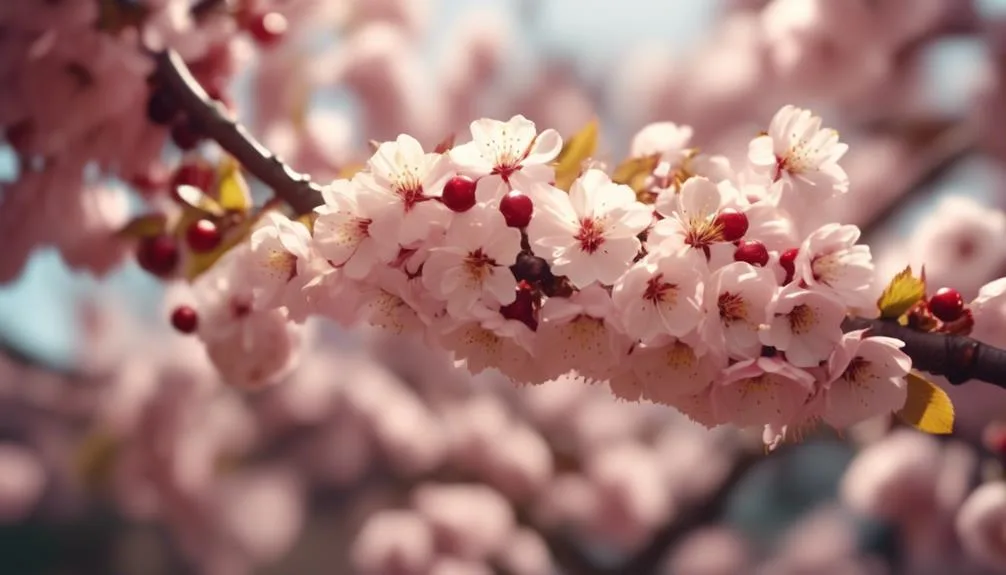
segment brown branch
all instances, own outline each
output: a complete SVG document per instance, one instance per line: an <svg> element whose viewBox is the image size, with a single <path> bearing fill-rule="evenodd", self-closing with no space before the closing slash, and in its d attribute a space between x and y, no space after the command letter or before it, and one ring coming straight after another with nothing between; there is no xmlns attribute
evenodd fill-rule
<svg viewBox="0 0 1006 575"><path fill-rule="evenodd" d="M918 331L887 320L850 317L842 324L845 331L868 329L875 335L891 337L906 342L903 351L912 358L913 368L944 377L953 385L959 385L971 380L979 380L1006 389L1006 350L993 347L966 336Z"/></svg>
<svg viewBox="0 0 1006 575"><path fill-rule="evenodd" d="M206 136L213 140L234 157L245 169L270 188L299 215L310 213L316 207L322 204L321 187L311 181L309 176L296 172L254 138L242 125L235 121L222 104L211 99L193 76L179 55L170 50L154 54L156 66L154 77L159 89L166 90L185 113L189 121Z"/></svg>

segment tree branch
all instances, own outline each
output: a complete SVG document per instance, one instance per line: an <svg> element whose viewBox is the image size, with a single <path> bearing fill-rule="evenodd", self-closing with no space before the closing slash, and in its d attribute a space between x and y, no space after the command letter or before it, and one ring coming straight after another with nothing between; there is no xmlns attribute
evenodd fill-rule
<svg viewBox="0 0 1006 575"><path fill-rule="evenodd" d="M896 338L906 343L903 350L912 360L913 368L944 377L953 385L959 385L971 380L979 380L1006 389L1006 350L993 347L966 336L937 333L922 332L885 320L850 317L842 324L845 331L868 329L875 335Z"/></svg>
<svg viewBox="0 0 1006 575"><path fill-rule="evenodd" d="M166 90L185 113L189 121L206 136L213 140L234 157L242 166L263 183L272 189L275 195L286 203L299 215L310 213L317 206L322 204L321 187L311 181L309 176L295 171L253 137L244 127L234 120L222 104L211 99L193 76L179 55L173 51L167 50L154 55L156 66L154 77L159 89Z"/></svg>

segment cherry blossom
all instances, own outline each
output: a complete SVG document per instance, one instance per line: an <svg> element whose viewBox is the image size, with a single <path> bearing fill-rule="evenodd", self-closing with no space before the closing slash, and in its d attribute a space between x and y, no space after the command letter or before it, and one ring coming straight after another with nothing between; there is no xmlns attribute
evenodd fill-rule
<svg viewBox="0 0 1006 575"><path fill-rule="evenodd" d="M685 335L697 327L702 318L701 303L704 271L698 254L689 250L680 250L668 253L660 251L651 253L635 264L629 269L612 291L612 299L626 333L632 337L645 343L651 342L663 335L678 337Z"/></svg>
<svg viewBox="0 0 1006 575"><path fill-rule="evenodd" d="M516 299L516 282L509 269L520 250L520 231L507 226L503 215L497 210L486 208L476 208L462 214L457 215L444 240L444 245L434 249L423 266L422 280L424 285L440 298L448 302L448 312L457 317L464 317L471 307L481 302L491 305L507 305Z"/></svg>
<svg viewBox="0 0 1006 575"><path fill-rule="evenodd" d="M335 267L343 268L347 277L362 280L377 264L391 262L399 252L398 246L394 242L379 241L372 236L371 226L374 221L388 217L389 207L380 195L363 190L351 180L336 180L324 191L325 205L316 208L317 217L314 223L314 244L319 253Z"/></svg>
<svg viewBox="0 0 1006 575"><path fill-rule="evenodd" d="M717 348L724 346L726 352L734 359L752 359L760 356L762 343L759 337L759 327L769 319L768 308L775 295L774 278L769 270L755 267L745 262L734 262L723 267L711 274L705 287L704 300L706 315L703 325L703 336L707 343Z"/></svg>
<svg viewBox="0 0 1006 575"><path fill-rule="evenodd" d="M742 426L752 426L772 424L782 425L793 420L813 391L814 376L776 357L761 357L738 363L724 370L721 379L712 387L712 406L718 418Z"/></svg>
<svg viewBox="0 0 1006 575"><path fill-rule="evenodd" d="M812 233L804 240L794 261L795 275L813 289L826 289L832 292L850 307L870 311L875 308L875 298L878 294L874 288L874 268L869 246L856 244L860 236L860 229L853 225L827 224Z"/></svg>
<svg viewBox="0 0 1006 575"><path fill-rule="evenodd" d="M546 129L538 134L535 124L521 115L515 115L506 122L489 119L483 119L472 122L470 126L472 141L455 147L450 152L450 158L462 172L479 180L477 195L479 202L497 201L509 188L527 192L539 183L546 183L552 180L554 169L547 164L555 159L562 147L562 139L554 129Z"/></svg>
<svg viewBox="0 0 1006 575"><path fill-rule="evenodd" d="M905 344L899 340L880 336L866 337L864 331L846 333L828 361L829 383L825 387L825 404L823 420L839 430L854 423L898 410L904 405L907 397L907 385L905 379L911 369L911 359L899 349Z"/></svg>
<svg viewBox="0 0 1006 575"><path fill-rule="evenodd" d="M768 322L765 329L760 332L761 343L785 352L787 361L798 367L815 367L828 358L842 337L841 323L845 316L845 309L840 302L828 294L801 288L795 284L790 284L781 290L767 310Z"/></svg>
<svg viewBox="0 0 1006 575"><path fill-rule="evenodd" d="M360 173L357 180L365 195L368 191L378 196L361 201L371 205L383 203L391 208L370 224L373 228L371 236L381 242L398 242L406 246L421 240L425 240L436 226L445 226L450 216L449 210L439 202L430 200L441 195L443 186L452 174L449 162L439 154L425 153L416 139L403 133L395 141L382 143L368 161L369 171Z"/></svg>
<svg viewBox="0 0 1006 575"><path fill-rule="evenodd" d="M685 246L702 251L709 258L714 258L714 265L721 265L732 260L733 246L725 241L722 224L716 218L725 203L722 187L705 177L695 176L686 180L679 191L672 189L662 191L656 201L656 210L665 217L653 225L648 235L647 244L650 249L655 249L667 242L672 246Z"/></svg>
<svg viewBox="0 0 1006 575"><path fill-rule="evenodd" d="M250 277L259 305L270 308L292 279L298 274L299 267L310 261L311 234L305 226L271 210L264 215L262 221L249 238L249 269Z"/></svg>
<svg viewBox="0 0 1006 575"><path fill-rule="evenodd" d="M797 193L811 193L820 198L826 198L835 194L848 192L849 186L848 176L838 163L848 149L849 145L839 142L837 131L822 128L822 119L809 111L792 106L783 106L772 119L767 134L751 141L749 152L750 163L773 175L776 180L783 179L792 185Z"/></svg>
<svg viewBox="0 0 1006 575"><path fill-rule="evenodd" d="M603 171L590 169L574 182L568 194L554 188L538 188L533 195L538 214L528 228L528 235L536 254L551 262L554 273L567 276L576 287L583 288L595 281L608 285L613 284L628 268L638 252L641 244L636 236L649 226L652 220L651 211L643 204L637 201L633 190L627 186L614 184Z"/></svg>

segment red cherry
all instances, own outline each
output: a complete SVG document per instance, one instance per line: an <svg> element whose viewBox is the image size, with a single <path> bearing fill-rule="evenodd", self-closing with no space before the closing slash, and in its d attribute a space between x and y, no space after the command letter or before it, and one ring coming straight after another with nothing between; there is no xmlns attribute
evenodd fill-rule
<svg viewBox="0 0 1006 575"><path fill-rule="evenodd" d="M956 290L952 288L942 287L929 299L929 308L933 315L944 322L951 322L960 318L964 311L964 302L960 293Z"/></svg>
<svg viewBox="0 0 1006 575"><path fill-rule="evenodd" d="M177 244L173 237L166 235L161 235L142 239L139 244L136 255L138 263L143 269L158 277L167 277L173 273L179 261L179 252Z"/></svg>
<svg viewBox="0 0 1006 575"><path fill-rule="evenodd" d="M203 136L189 121L183 121L174 124L171 131L171 139L180 150L187 151L195 149L203 140Z"/></svg>
<svg viewBox="0 0 1006 575"><path fill-rule="evenodd" d="M190 334L195 332L198 327L198 314L191 306L183 305L174 309L170 318L172 326L178 331L185 334Z"/></svg>
<svg viewBox="0 0 1006 575"><path fill-rule="evenodd" d="M720 212L715 219L714 224L719 227L724 241L733 242L741 239L748 230L749 224L747 216L743 213L733 209L728 208Z"/></svg>
<svg viewBox="0 0 1006 575"><path fill-rule="evenodd" d="M533 211L533 204L531 198L519 191L511 191L502 198L499 208L505 218L506 222L509 227L524 228L530 223Z"/></svg>
<svg viewBox="0 0 1006 575"><path fill-rule="evenodd" d="M472 208L476 203L475 191L476 187L475 181L465 176L459 175L450 179L445 185L442 196L442 203L455 212L465 212Z"/></svg>
<svg viewBox="0 0 1006 575"><path fill-rule="evenodd" d="M286 32L288 27L288 23L286 19L282 14L275 12L270 12L251 16L246 25L246 29L259 44L263 46L270 46L275 44L283 37Z"/></svg>
<svg viewBox="0 0 1006 575"><path fill-rule="evenodd" d="M538 322L534 314L534 295L532 287L525 281L518 282L516 297L514 302L500 308L500 313L507 319L519 321L523 323L533 330L537 330Z"/></svg>
<svg viewBox="0 0 1006 575"><path fill-rule="evenodd" d="M795 274L795 258L797 257L799 249L794 248L785 251L780 255L779 260L780 265L786 273L786 277L783 283L786 284L790 283L793 279Z"/></svg>
<svg viewBox="0 0 1006 575"><path fill-rule="evenodd" d="M192 162L183 164L176 170L171 180L171 186L173 190L182 185L187 185L196 187L205 192L209 191L215 181L216 175L212 167L205 164Z"/></svg>
<svg viewBox="0 0 1006 575"><path fill-rule="evenodd" d="M193 252L200 253L210 252L216 248L220 244L222 237L218 227L214 222L208 219L200 219L190 225L186 232L186 238L188 246Z"/></svg>
<svg viewBox="0 0 1006 575"><path fill-rule="evenodd" d="M767 249L762 242L755 240L748 240L740 242L734 253L734 259L737 261L742 261L758 267L763 267L769 262L769 257Z"/></svg>

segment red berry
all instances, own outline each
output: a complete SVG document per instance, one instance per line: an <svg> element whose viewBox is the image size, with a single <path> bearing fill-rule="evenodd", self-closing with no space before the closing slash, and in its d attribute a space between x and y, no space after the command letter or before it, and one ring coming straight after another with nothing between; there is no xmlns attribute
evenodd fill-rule
<svg viewBox="0 0 1006 575"><path fill-rule="evenodd" d="M205 192L209 191L215 180L216 176L212 167L208 165L200 163L187 163L181 165L175 172L171 180L171 186L173 191L182 185L187 185L195 187Z"/></svg>
<svg viewBox="0 0 1006 575"><path fill-rule="evenodd" d="M170 93L164 90L155 89L150 95L147 105L147 117L152 123L165 126L170 125L178 115L180 113L180 109L173 97Z"/></svg>
<svg viewBox="0 0 1006 575"><path fill-rule="evenodd" d="M442 196L442 203L455 212L464 212L472 208L476 203L475 191L476 187L475 181L468 177L459 175L452 178L445 185Z"/></svg>
<svg viewBox="0 0 1006 575"><path fill-rule="evenodd" d="M253 15L248 21L246 26L248 31L259 44L265 46L270 46L276 43L283 37L287 30L288 24L286 19L282 14L274 12L269 12L263 14Z"/></svg>
<svg viewBox="0 0 1006 575"><path fill-rule="evenodd" d="M794 248L785 251L780 255L779 260L780 265L786 273L786 277L783 283L786 284L790 283L793 279L795 274L795 259L798 254L798 248Z"/></svg>
<svg viewBox="0 0 1006 575"><path fill-rule="evenodd" d="M531 198L519 191L511 191L502 198L499 207L505 218L506 222L509 227L524 228L530 223L533 211L533 204Z"/></svg>
<svg viewBox="0 0 1006 575"><path fill-rule="evenodd" d="M754 240L741 241L735 251L734 256L735 261L742 261L758 267L763 267L769 262L769 257L767 249L761 241Z"/></svg>
<svg viewBox="0 0 1006 575"><path fill-rule="evenodd" d="M166 277L173 273L179 261L179 252L177 244L172 236L161 235L142 239L139 243L136 256L138 263L143 269L158 277Z"/></svg>
<svg viewBox="0 0 1006 575"><path fill-rule="evenodd" d="M533 330L537 330L538 322L535 316L534 295L532 287L525 280L518 283L515 302L502 307L500 310L501 315L507 319L519 321L523 323Z"/></svg>
<svg viewBox="0 0 1006 575"><path fill-rule="evenodd" d="M198 314L191 306L183 305L174 309L171 315L171 323L174 328L181 333L188 334L194 333L198 327Z"/></svg>
<svg viewBox="0 0 1006 575"><path fill-rule="evenodd" d="M723 240L729 242L733 242L741 239L748 230L749 224L747 216L743 213L733 209L728 208L720 212L716 218L714 224L720 228Z"/></svg>
<svg viewBox="0 0 1006 575"><path fill-rule="evenodd" d="M929 308L933 315L944 322L951 322L960 318L964 311L964 302L960 293L956 289L944 287L939 289L929 300Z"/></svg>
<svg viewBox="0 0 1006 575"><path fill-rule="evenodd" d="M172 128L171 133L172 140L178 148L184 151L188 151L196 148L203 141L203 135L188 121L177 122Z"/></svg>
<svg viewBox="0 0 1006 575"><path fill-rule="evenodd" d="M190 225L186 232L186 236L187 244L193 252L200 253L210 252L220 244L222 237L218 227L214 222L208 219L200 219Z"/></svg>

